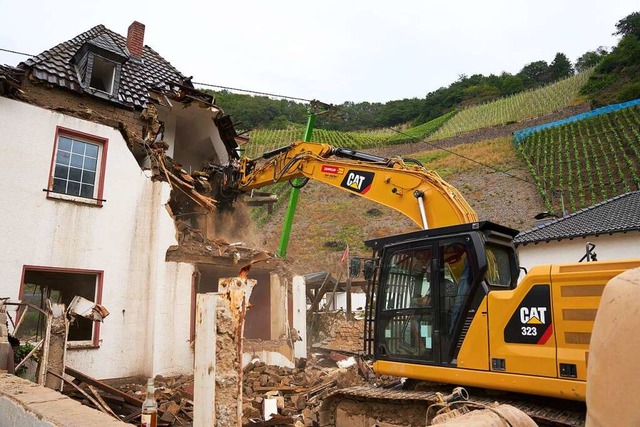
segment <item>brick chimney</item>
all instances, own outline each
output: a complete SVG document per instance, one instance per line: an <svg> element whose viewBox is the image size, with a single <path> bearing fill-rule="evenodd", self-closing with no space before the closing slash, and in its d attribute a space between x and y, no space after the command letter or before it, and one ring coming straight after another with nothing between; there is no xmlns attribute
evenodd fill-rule
<svg viewBox="0 0 640 427"><path fill-rule="evenodd" d="M139 22L135 21L128 27L127 40L127 48L132 57L136 59L141 59L143 50L144 40L145 25Z"/></svg>

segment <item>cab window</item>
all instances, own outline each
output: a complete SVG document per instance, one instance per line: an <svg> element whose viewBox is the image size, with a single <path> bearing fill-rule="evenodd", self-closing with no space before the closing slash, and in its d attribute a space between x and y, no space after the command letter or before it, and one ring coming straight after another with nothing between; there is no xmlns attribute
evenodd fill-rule
<svg viewBox="0 0 640 427"><path fill-rule="evenodd" d="M486 277L487 282L491 286L506 287L510 287L512 280L511 273L510 254L507 248L492 244L488 244L486 248L487 260L488 265Z"/></svg>

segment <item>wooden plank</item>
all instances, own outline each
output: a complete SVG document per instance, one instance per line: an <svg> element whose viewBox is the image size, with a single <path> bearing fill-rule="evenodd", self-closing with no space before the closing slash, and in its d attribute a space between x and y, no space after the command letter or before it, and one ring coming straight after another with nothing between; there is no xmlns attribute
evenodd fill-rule
<svg viewBox="0 0 640 427"><path fill-rule="evenodd" d="M115 417L115 418L120 419L118 416L111 408L102 398L96 388L90 385L86 385L98 401L105 409L108 413Z"/></svg>
<svg viewBox="0 0 640 427"><path fill-rule="evenodd" d="M111 413L105 408L95 399L75 384L72 382L66 379L62 376L52 371L48 371L48 375L49 374L60 379L64 383L68 384L71 386L83 396L93 404L96 408L105 413L114 417L119 420L121 419L111 411Z"/></svg>
<svg viewBox="0 0 640 427"><path fill-rule="evenodd" d="M318 311L319 307L319 303L322 298L323 297L325 292L326 292L325 287L327 285L330 274L328 271L327 274L324 279L321 285L318 289L315 296L314 300L312 302L311 311L314 312Z"/></svg>
<svg viewBox="0 0 640 427"><path fill-rule="evenodd" d="M47 298L46 301L47 310L45 316L45 331L43 341L43 348L40 359L38 368L37 377L37 384L44 386L46 381L49 352L51 329L52 314L51 313L51 305L50 301Z"/></svg>
<svg viewBox="0 0 640 427"><path fill-rule="evenodd" d="M273 386L271 387L254 387L253 390L259 393L265 393L271 391L279 391L283 393L301 393L306 391L309 389L302 387L280 386Z"/></svg>
<svg viewBox="0 0 640 427"><path fill-rule="evenodd" d="M216 367L216 311L218 296L215 292L196 295L196 313L194 361L194 404L193 425L198 426L215 426L215 389Z"/></svg>
<svg viewBox="0 0 640 427"><path fill-rule="evenodd" d="M141 416L141 409L138 409L126 417L122 419L123 422L128 423Z"/></svg>
<svg viewBox="0 0 640 427"><path fill-rule="evenodd" d="M65 367L65 373L89 385L95 386L99 389L115 396L123 398L125 402L129 403L137 407L137 406L142 407L143 401L136 398L118 389L112 387L100 381L82 373L74 369L69 367Z"/></svg>

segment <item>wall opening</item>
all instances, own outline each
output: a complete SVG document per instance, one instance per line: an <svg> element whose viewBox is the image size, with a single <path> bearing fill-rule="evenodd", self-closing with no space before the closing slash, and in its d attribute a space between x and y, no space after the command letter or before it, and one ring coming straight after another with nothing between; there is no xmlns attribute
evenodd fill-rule
<svg viewBox="0 0 640 427"><path fill-rule="evenodd" d="M25 268L24 276L20 294L20 299L24 302L28 302L44 309L46 298L50 299L52 303L61 303L68 307L74 297L78 295L95 302L101 302L101 272L43 268ZM75 321L70 325L68 339L70 347L79 346L94 346L98 344L98 323L76 315ZM29 334L42 336L44 321L37 312L33 311L27 313L21 328L23 336Z"/></svg>
<svg viewBox="0 0 640 427"><path fill-rule="evenodd" d="M270 272L267 270L263 270L252 268L250 273L249 278L257 280L257 284L253 289L250 301L251 306L247 312L245 322L244 337L248 339L257 339L268 340L272 339L271 332L270 283ZM196 293L218 292L218 280L221 278L236 277L240 271L240 266L226 267L207 264L198 264L199 279L196 279Z"/></svg>
<svg viewBox="0 0 640 427"><path fill-rule="evenodd" d="M89 86L94 89L110 94L112 94L113 90L115 75L116 64L112 62L95 55L93 57L93 64L91 74L91 78Z"/></svg>

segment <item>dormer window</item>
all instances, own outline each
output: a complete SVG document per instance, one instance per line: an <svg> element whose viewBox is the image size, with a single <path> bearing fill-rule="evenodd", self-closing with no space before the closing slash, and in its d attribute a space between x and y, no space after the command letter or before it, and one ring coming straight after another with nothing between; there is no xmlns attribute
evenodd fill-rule
<svg viewBox="0 0 640 427"><path fill-rule="evenodd" d="M71 60L75 67L81 87L87 92L93 95L113 101L118 101L118 96L122 66L128 60L128 54L121 48L117 44L108 34L101 34L84 43L73 56Z"/></svg>
<svg viewBox="0 0 640 427"><path fill-rule="evenodd" d="M93 59L93 66L89 86L94 89L110 94L113 94L113 90L115 77L116 65L115 63L102 58L94 54Z"/></svg>

